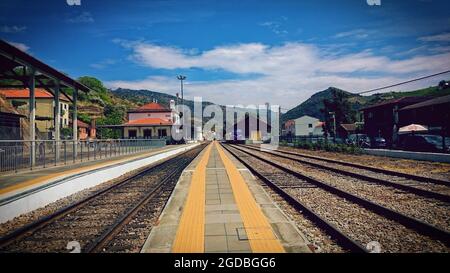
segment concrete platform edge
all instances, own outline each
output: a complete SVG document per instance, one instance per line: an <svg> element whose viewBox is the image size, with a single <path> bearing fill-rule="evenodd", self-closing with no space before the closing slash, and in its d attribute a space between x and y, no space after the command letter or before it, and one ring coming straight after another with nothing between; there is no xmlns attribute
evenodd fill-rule
<svg viewBox="0 0 450 273"><path fill-rule="evenodd" d="M151 156L134 160L130 162L125 161L115 165L109 166L73 176L65 177L57 181L52 182L50 185L39 188L26 194L18 194L15 196L9 196L0 206L0 223L6 222L22 214L27 213L44 206L82 190L95 186L120 176L128 172L132 171L160 160L193 148L200 144L192 144L183 147L161 152Z"/></svg>

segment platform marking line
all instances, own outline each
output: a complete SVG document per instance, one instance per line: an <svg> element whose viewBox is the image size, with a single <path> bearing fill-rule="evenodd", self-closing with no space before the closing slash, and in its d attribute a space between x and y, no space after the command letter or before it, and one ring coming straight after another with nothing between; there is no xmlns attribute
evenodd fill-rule
<svg viewBox="0 0 450 273"><path fill-rule="evenodd" d="M0 189L0 195L2 195L17 190L29 187L37 184L41 184L50 180L81 172L89 171L97 169L114 165L122 162L131 161L143 158L150 156L156 152L154 151L148 151L150 152L138 155L133 155L121 159L117 159L109 161L104 162L100 162L96 164L68 170L57 172L36 178L32 179L22 182ZM159 153L157 150L155 155ZM68 166L66 165L60 165L63 166ZM84 162L89 162L88 160ZM167 150L169 151L173 149Z"/></svg>
<svg viewBox="0 0 450 273"><path fill-rule="evenodd" d="M212 144L210 144L200 160L193 173L192 172L191 184L189 188L189 191L181 217L173 245L172 246L172 252L177 253L204 253L205 214L205 210L206 174L206 169L209 159L212 147Z"/></svg>
<svg viewBox="0 0 450 273"><path fill-rule="evenodd" d="M259 206L255 200L244 179L235 165L225 153L220 145L215 142L215 146L218 151L222 161L225 167L230 181L235 199L248 237L252 252L257 253L281 253L286 251L275 235L269 222Z"/></svg>

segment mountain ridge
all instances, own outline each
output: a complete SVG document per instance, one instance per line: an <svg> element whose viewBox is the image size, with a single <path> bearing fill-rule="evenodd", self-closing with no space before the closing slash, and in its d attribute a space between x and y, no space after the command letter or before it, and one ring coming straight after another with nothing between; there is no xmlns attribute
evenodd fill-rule
<svg viewBox="0 0 450 273"><path fill-rule="evenodd" d="M296 106L292 108L282 115L282 122L292 119L295 119L305 115L311 116L323 120L325 115L319 110L324 107L323 102L324 99L331 99L334 90L343 93L344 95L350 103L353 110L358 111L364 107L372 105L392 99L415 96L423 96L431 98L441 96L450 95L450 88L444 89L440 89L438 85L411 91L394 91L382 93L376 93L371 95L365 96L353 93L334 87L330 87L314 94L309 98Z"/></svg>

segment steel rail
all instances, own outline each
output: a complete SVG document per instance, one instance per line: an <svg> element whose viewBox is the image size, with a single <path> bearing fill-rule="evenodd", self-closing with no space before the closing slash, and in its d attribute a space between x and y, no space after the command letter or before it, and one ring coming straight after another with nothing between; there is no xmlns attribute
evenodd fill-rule
<svg viewBox="0 0 450 273"><path fill-rule="evenodd" d="M444 243L447 247L450 246L450 233L447 231L406 215L370 201L339 189L335 187L285 167L279 164L256 155L237 147L233 145L234 148L257 159L296 177L319 187L335 195L339 196L348 200L384 217L399 223L422 234L433 238L439 240Z"/></svg>
<svg viewBox="0 0 450 273"><path fill-rule="evenodd" d="M262 174L249 164L246 162L226 145L221 145L245 166L255 175L278 194L286 201L292 206L298 210L319 227L332 237L338 244L352 252L356 252L363 253L368 252L368 250L342 232L335 226L310 209L310 208L284 190L268 177Z"/></svg>
<svg viewBox="0 0 450 273"><path fill-rule="evenodd" d="M13 242L21 239L27 236L27 234L31 233L30 235L72 212L79 209L89 202L103 195L108 193L117 188L130 182L139 177L143 176L147 173L152 171L156 168L168 163L168 162L176 157L177 157L185 154L193 150L187 150L175 156L172 156L160 162L153 164L148 167L129 177L124 179L119 182L112 185L106 188L96 192L72 204L70 204L48 215L36 220L17 229L5 235L0 238L0 251L7 246ZM205 147L203 145L202 149Z"/></svg>
<svg viewBox="0 0 450 273"><path fill-rule="evenodd" d="M287 154L294 155L311 159L314 159L331 163L339 164L347 166L352 167L369 170L374 172L378 172L394 176L398 176L422 182L433 183L433 184L444 185L450 187L450 182L443 180L416 175L384 169L379 168L370 166L367 166L355 163L347 162L348 161L337 160L315 156L299 153L282 150L276 150L274 151L282 152ZM265 149L265 148L252 145L246 145L248 146L252 146L256 148L267 150L272 150L270 149Z"/></svg>
<svg viewBox="0 0 450 273"><path fill-rule="evenodd" d="M387 186L389 186L421 196L429 198L433 198L445 202L450 203L450 196L432 191L427 190L418 188L411 186L398 183L370 176L356 173L349 171L327 166L312 162L280 154L276 154L265 149L260 149L255 147L239 145L248 149L255 150L272 155L278 157L286 159L295 161L300 163L305 164L318 168L326 169L327 170L347 176L353 177L361 180L365 180L371 182Z"/></svg>
<svg viewBox="0 0 450 273"><path fill-rule="evenodd" d="M140 210L143 207L153 199L157 194L162 192L164 187L168 183L174 180L179 173L181 173L185 166L183 164L174 169L169 175L165 177L136 204L123 215L98 237L93 241L86 247L85 247L83 252L91 253L92 252L101 252L102 248L108 245L114 238L133 218ZM171 187L170 192L172 192L174 185Z"/></svg>

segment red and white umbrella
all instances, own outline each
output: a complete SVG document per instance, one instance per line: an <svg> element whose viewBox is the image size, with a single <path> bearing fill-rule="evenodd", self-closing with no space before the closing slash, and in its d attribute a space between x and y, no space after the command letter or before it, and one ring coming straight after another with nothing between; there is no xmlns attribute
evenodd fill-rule
<svg viewBox="0 0 450 273"><path fill-rule="evenodd" d="M415 132L424 132L428 131L428 127L423 125L417 124L411 124L400 128L398 132L399 134L403 134Z"/></svg>

